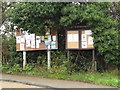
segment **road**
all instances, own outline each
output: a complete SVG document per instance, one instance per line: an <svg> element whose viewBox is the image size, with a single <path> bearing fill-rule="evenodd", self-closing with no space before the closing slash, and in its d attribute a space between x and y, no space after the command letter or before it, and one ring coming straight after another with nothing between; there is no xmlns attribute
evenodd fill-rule
<svg viewBox="0 0 120 90"><path fill-rule="evenodd" d="M52 88L116 88L114 87L100 85L96 85L88 83L76 81L62 80L52 79L39 77L37 76L29 76L19 75L15 75L3 74L1 80L3 79L4 80L9 80L25 83L23 84L27 83L31 85L39 86L43 87Z"/></svg>
<svg viewBox="0 0 120 90"><path fill-rule="evenodd" d="M20 83L14 82L1 81L0 82L0 86L1 84L0 88L44 88L42 87L35 86L31 85L28 85Z"/></svg>

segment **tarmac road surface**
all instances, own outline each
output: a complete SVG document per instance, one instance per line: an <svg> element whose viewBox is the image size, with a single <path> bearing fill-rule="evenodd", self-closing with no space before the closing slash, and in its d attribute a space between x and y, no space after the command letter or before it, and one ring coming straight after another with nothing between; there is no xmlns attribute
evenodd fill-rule
<svg viewBox="0 0 120 90"><path fill-rule="evenodd" d="M0 80L0 85L1 87L0 88L43 88L41 87L30 85L23 84L21 83L13 82L1 81Z"/></svg>

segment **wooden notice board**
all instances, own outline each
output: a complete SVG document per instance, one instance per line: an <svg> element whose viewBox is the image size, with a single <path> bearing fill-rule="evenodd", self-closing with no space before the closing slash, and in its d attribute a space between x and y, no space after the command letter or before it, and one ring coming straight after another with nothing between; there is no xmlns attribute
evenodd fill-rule
<svg viewBox="0 0 120 90"><path fill-rule="evenodd" d="M22 31L18 29L16 31L16 51L26 51L37 50L41 50L54 49L58 49L58 45L57 32L56 30L52 31L48 32L50 33L47 32L44 34L40 36L38 36L33 33L29 33L26 31Z"/></svg>
<svg viewBox="0 0 120 90"><path fill-rule="evenodd" d="M92 31L90 30L67 30L66 35L66 49L94 49L93 43L94 45L93 41L93 37L90 35L92 35Z"/></svg>

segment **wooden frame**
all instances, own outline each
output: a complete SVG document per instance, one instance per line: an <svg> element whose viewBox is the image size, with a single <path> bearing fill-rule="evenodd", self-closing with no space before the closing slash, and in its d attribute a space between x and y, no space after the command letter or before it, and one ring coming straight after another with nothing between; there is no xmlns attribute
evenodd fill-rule
<svg viewBox="0 0 120 90"><path fill-rule="evenodd" d="M72 29L70 30L66 30L66 47L67 50L91 50L95 49L94 46L91 48L82 48L81 45L82 41L81 40L82 31L85 31L89 29L78 29L76 30ZM68 45L68 38L67 37L68 33L67 32L69 32L70 31L78 31L78 35L79 33L78 38L79 42L78 40L79 46L78 48L69 48ZM88 38L88 37L87 36L87 38ZM87 41L88 41L88 40L87 39ZM87 42L87 44L88 44L88 43Z"/></svg>

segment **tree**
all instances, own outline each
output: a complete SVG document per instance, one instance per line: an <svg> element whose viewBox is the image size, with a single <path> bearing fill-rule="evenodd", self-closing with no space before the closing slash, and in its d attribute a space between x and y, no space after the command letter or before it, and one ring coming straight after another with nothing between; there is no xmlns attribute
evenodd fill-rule
<svg viewBox="0 0 120 90"><path fill-rule="evenodd" d="M104 2L99 3L95 2L93 3L87 2L89 3L84 2L72 3L58 3L48 2L50 3L42 2L37 3L35 2L23 2L13 5L13 9L11 9L11 11L7 13L8 19L14 24L25 29L35 33L39 35L40 34L49 29L57 29L60 33L65 32L66 27L75 26L89 26L91 29L93 33L92 35L94 38L94 45L96 49L99 53L100 54L104 56L104 61L105 59L106 63L111 63L111 62L117 65L120 63L118 59L119 54L118 49L118 29L116 28L118 24L118 23L112 16L109 9L112 5L112 3Z"/></svg>

